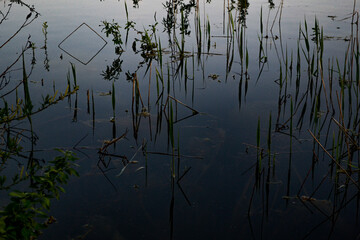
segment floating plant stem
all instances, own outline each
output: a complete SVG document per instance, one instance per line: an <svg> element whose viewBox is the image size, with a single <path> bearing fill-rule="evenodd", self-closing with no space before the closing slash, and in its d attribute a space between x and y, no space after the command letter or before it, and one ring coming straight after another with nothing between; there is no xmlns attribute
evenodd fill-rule
<svg viewBox="0 0 360 240"><path fill-rule="evenodd" d="M160 37L158 43L157 47L158 55L158 59L160 67L161 75L161 79L163 79L163 54L161 44L161 42ZM163 83L163 80L162 81Z"/></svg>
<svg viewBox="0 0 360 240"><path fill-rule="evenodd" d="M207 52L209 52L211 44L211 27L209 18L207 16L207 32L206 30L207 34Z"/></svg>
<svg viewBox="0 0 360 240"><path fill-rule="evenodd" d="M87 113L90 114L90 97L89 88L87 91Z"/></svg>
<svg viewBox="0 0 360 240"><path fill-rule="evenodd" d="M245 67L246 71L246 74L248 74L249 59L248 49L246 46L246 69Z"/></svg>
<svg viewBox="0 0 360 240"><path fill-rule="evenodd" d="M270 164L271 152L271 143L272 127L272 121L271 112L269 115L269 121L268 134L267 141L268 149L269 165L268 167L270 168Z"/></svg>
<svg viewBox="0 0 360 240"><path fill-rule="evenodd" d="M75 99L74 110L73 117L72 121L75 122L77 122L78 104L78 94L76 91L75 95Z"/></svg>
<svg viewBox="0 0 360 240"><path fill-rule="evenodd" d="M44 22L42 26L43 26L42 31L44 35L44 46L42 48L44 49L45 53L44 66L47 71L49 71L50 65L49 67L49 62L47 48L47 42L48 38L47 37L48 32L47 29L48 27L47 22Z"/></svg>
<svg viewBox="0 0 360 240"><path fill-rule="evenodd" d="M125 8L126 18L128 22L129 20L129 18L127 5L126 1L124 1Z"/></svg>
<svg viewBox="0 0 360 240"><path fill-rule="evenodd" d="M188 78L187 61L187 57L185 60L185 70L183 71L185 71L184 75L185 75L184 79L185 83L185 93L187 93L187 83L188 81L187 82Z"/></svg>
<svg viewBox="0 0 360 240"><path fill-rule="evenodd" d="M167 81L167 90L168 96L170 93L170 89L171 85L170 80L170 68L168 64L167 66L167 72L168 76Z"/></svg>
<svg viewBox="0 0 360 240"><path fill-rule="evenodd" d="M173 115L173 111L172 102L170 102L169 122L169 135L172 151L174 156L174 131L173 126L174 122ZM172 177L175 178L175 160L173 155L172 158L172 162L171 166Z"/></svg>
<svg viewBox="0 0 360 240"><path fill-rule="evenodd" d="M261 165L262 161L261 157L260 142L260 117L258 118L257 129L256 139L257 147L257 154L258 166L258 170L260 174L261 171L261 167L262 167Z"/></svg>
<svg viewBox="0 0 360 240"><path fill-rule="evenodd" d="M75 65L73 63L69 63L71 64L71 68L73 77L74 84L73 88L75 89L78 85L77 84L76 69Z"/></svg>
<svg viewBox="0 0 360 240"><path fill-rule="evenodd" d="M92 107L92 127L93 133L94 135L95 125L95 108L94 97L93 90L91 90Z"/></svg>
<svg viewBox="0 0 360 240"><path fill-rule="evenodd" d="M151 63L150 64L150 71L149 78L148 93L148 109L150 112L150 97L151 83L152 70Z"/></svg>
<svg viewBox="0 0 360 240"><path fill-rule="evenodd" d="M113 117L113 121L115 121L115 106L116 102L115 95L115 90L114 81L112 84L112 96L111 94L112 98L112 103Z"/></svg>
<svg viewBox="0 0 360 240"><path fill-rule="evenodd" d="M260 12L260 37L262 40L263 36L263 14L262 7L261 5Z"/></svg>
<svg viewBox="0 0 360 240"><path fill-rule="evenodd" d="M181 162L180 159L181 161L180 148L180 134L178 131L177 142L177 162L178 160L177 164L178 162L177 167L177 173L178 177L177 181L179 181L180 173L180 166Z"/></svg>
<svg viewBox="0 0 360 240"><path fill-rule="evenodd" d="M202 50L201 52L202 40L202 35L201 24L200 17L199 15L196 19L195 24L195 26L197 26L195 30L196 30L196 37L197 45L198 55L198 59L200 59L201 54Z"/></svg>
<svg viewBox="0 0 360 240"><path fill-rule="evenodd" d="M169 95L164 106L164 112L166 108L169 101L169 99L171 99L175 101L177 103L178 103L191 110L193 115L198 114L199 112L193 108L189 106L177 99Z"/></svg>
<svg viewBox="0 0 360 240"><path fill-rule="evenodd" d="M195 89L195 65L194 50L192 53L192 103L194 103Z"/></svg>
<svg viewBox="0 0 360 240"><path fill-rule="evenodd" d="M318 140L313 133L309 130L308 131L311 135L313 138L323 150L332 160L343 172L347 176L349 180L353 182L356 187L357 187L359 191L360 189L360 188L357 182L349 175L348 171L343 168L334 158L325 148Z"/></svg>
<svg viewBox="0 0 360 240"><path fill-rule="evenodd" d="M291 96L290 103L290 156L292 152L292 147L293 131L293 114L294 116L293 111L293 99Z"/></svg>

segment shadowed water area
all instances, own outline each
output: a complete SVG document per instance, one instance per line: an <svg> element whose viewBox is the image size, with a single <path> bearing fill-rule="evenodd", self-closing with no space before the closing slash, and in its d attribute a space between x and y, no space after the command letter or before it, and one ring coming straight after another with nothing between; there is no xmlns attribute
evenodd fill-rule
<svg viewBox="0 0 360 240"><path fill-rule="evenodd" d="M358 32L359 8L356 1L320 0L316 1L256 0L222 1L218 0L188 1L143 0L11 1L0 0L0 92L1 202L2 210L17 199L31 199L21 196L21 192L41 192L35 206L46 213L30 218L39 223L47 223L40 230L16 230L32 232L40 239L302 239L359 239L360 180L359 176L360 116L360 57ZM71 151L76 159L73 166L79 176L70 168L56 166L56 176L63 176L57 182L63 189L52 190L56 185L47 168L59 153L56 149ZM11 224L6 211L0 211L0 239L18 239L5 231Z"/></svg>

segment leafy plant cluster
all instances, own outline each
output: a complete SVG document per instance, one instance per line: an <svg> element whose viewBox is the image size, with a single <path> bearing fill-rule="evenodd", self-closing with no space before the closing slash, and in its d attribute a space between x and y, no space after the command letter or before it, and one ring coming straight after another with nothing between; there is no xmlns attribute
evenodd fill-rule
<svg viewBox="0 0 360 240"><path fill-rule="evenodd" d="M112 36L112 40L113 42L116 46L116 53L118 54L122 51L123 51L122 45L123 43L121 36L120 29L121 28L118 23L113 20L112 22L104 21L102 21L103 27L102 31L105 32L106 36L107 37Z"/></svg>
<svg viewBox="0 0 360 240"><path fill-rule="evenodd" d="M191 0L187 3L186 3L182 0L180 0L175 2L171 1L166 1L163 5L163 6L167 13L166 17L164 17L162 22L164 26L166 31L170 34L176 27L176 13L179 12L183 12L184 16L184 18L183 22L180 26L180 28L181 32L187 34L185 35L190 35L191 31L189 29L190 27L189 16L192 8L196 8L197 4L195 0ZM208 4L212 1L207 1Z"/></svg>
<svg viewBox="0 0 360 240"><path fill-rule="evenodd" d="M63 155L57 156L54 160L50 161L48 165L42 166L35 164L26 170L22 169L20 175L16 175L11 179L11 184L6 185L7 179L6 175L0 176L0 190L11 190L13 186L26 181L30 183L28 190L24 191L14 190L9 193L10 199L10 203L0 211L0 239L12 239L16 240L23 239L33 239L40 235L42 230L55 221L55 217L49 216L50 204L50 200L55 198L59 199L60 193L66 191L60 186L67 183L71 175L79 176L77 172L74 168L76 166L74 162L76 159L72 153L68 151L58 150Z"/></svg>
<svg viewBox="0 0 360 240"><path fill-rule="evenodd" d="M141 55L144 59L155 58L157 55L157 43L152 40L156 38L156 27L157 23L153 24L155 25L150 25L151 29L149 30L144 29L144 31L142 32L138 31L141 37L139 38L135 38L135 39L132 46L133 46L133 51L136 53L140 53ZM141 43L140 44L140 50L137 50L136 45L137 42Z"/></svg>
<svg viewBox="0 0 360 240"><path fill-rule="evenodd" d="M149 29L145 29L142 31L137 30L135 27L135 22L127 20L124 28L126 31L126 39L125 43L127 43L128 34L130 30L132 30L141 37L135 37L132 45L132 49L135 54L140 54L143 59L140 63L138 67L139 68L145 63L149 63L152 59L156 59L158 55L158 47L156 35L157 28L156 27L158 23L157 22L152 25L149 25ZM115 46L115 52L118 56L112 63L112 64L107 66L105 71L101 74L105 80L109 80L109 81L118 79L120 74L122 71L122 66L123 60L120 59L123 52L123 43L121 31L121 26L116 22L113 19L112 22L102 21L102 25L103 27L102 32L106 33L106 37L112 37L112 40ZM125 3L126 14L128 18L127 7Z"/></svg>

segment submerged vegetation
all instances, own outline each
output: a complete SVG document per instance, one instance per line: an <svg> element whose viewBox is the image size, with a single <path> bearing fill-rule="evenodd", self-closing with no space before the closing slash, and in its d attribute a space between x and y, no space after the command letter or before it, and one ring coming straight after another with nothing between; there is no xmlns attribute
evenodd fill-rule
<svg viewBox="0 0 360 240"><path fill-rule="evenodd" d="M297 225L304 228L301 238L316 237L317 232L326 230L329 238L343 234L337 228L344 225L341 221L358 219L360 194L359 166L360 142L359 96L360 86L359 14L354 0L352 12L338 22L350 23L350 32L346 37L338 39L328 36L318 17L304 19L293 33L283 32L284 0L261 2L255 31L253 22L248 21L250 7L260 5L246 0L223 2L222 21L206 12L212 1L163 1L164 14L159 18L157 13L141 27L132 14L144 2L133 1L133 11L123 2L124 19L104 19L100 22L99 32L111 41L110 61L81 70L80 78L75 64L71 63L65 80L53 81L51 94L48 88L36 89L44 80L31 85L32 74L36 66L37 45L30 36L18 56L1 75L0 143L1 165L0 188L8 198L0 211L0 239L32 239L38 237L43 229L56 220L50 212L50 200L59 197L71 175L77 175L75 157L67 148L51 145L51 151L58 148L62 156L53 156L51 161L38 156L36 149L38 137L34 126L38 116L64 103L71 112L71 123L85 130L81 124L91 126L93 143L78 145L88 138L88 133L79 136L69 130L70 139L81 139L71 148L89 159L96 159L96 168L104 178L91 177L97 181L105 180L115 192L130 186L142 195L133 197L144 210L148 223L159 214L144 199L152 199L145 194L166 184L171 186L162 192L168 193L169 214L168 231L170 238L186 238L186 233L177 233L174 218L186 219L188 214L202 224L194 231L201 236L204 229L219 225L219 231L214 235L204 234L204 238L226 236L231 238L247 226L246 238L262 239L266 233L273 237L281 224L280 219L284 221L311 213L310 226L300 221L292 224L279 239L295 237L291 231ZM50 49L51 24L45 20L42 25L44 57L43 68L51 74ZM19 30L1 45L0 49L39 16L34 7L19 1L29 12ZM83 233L79 230L71 232L83 240L95 230L91 228ZM334 53L328 48L335 45L330 41L337 41L345 50L338 55L340 48ZM101 199L101 205L112 213L113 201ZM10 2L7 13L1 12L1 25L16 2ZM93 170L92 162L80 167L89 175ZM198 216L184 210L186 205L199 210ZM95 84L88 71L97 71ZM345 236L352 237L359 233L354 229ZM356 216L350 216L343 209L350 209ZM74 56L60 55L60 61ZM125 202L126 194L115 200ZM109 125L111 129L110 136L104 131ZM198 219L199 215L213 217L208 219ZM30 55L31 69L26 66ZM61 94L56 86L64 86ZM296 37L283 37L286 33ZM78 31L79 27L64 39ZM54 120L60 128L61 122Z"/></svg>
<svg viewBox="0 0 360 240"><path fill-rule="evenodd" d="M263 145L263 132L259 116L256 133L256 146L247 143L247 153L252 148L256 148L255 180L249 203L248 214L251 223L252 210L256 197L255 192L261 191L260 199L266 200L262 210L268 216L271 185L279 177L275 167L281 155L288 155L287 187L281 199L297 199L312 212L317 210L322 212L317 203L316 195L322 189L329 192L327 200L332 200L333 204L331 213L325 213L326 219L307 233L305 238L332 218L334 226L338 215L359 194L359 141L358 132L360 131L358 118L359 66L358 12L354 8L351 17L351 34L346 40L348 44L343 62L334 56L324 59L326 53L324 31L316 17L310 31L306 18L300 26L298 32L297 49L289 51L282 41L281 30L281 20L284 2L280 1L272 24L267 20L265 33L263 22L263 10L260 11L259 53L258 57L259 71L256 77L257 84L264 76L263 68L268 65L268 48L273 43L278 57L279 75L275 82L278 86L278 104L275 124L272 120L272 115L270 111L265 149ZM199 65L203 68L202 62L203 47L207 46L206 54L210 54L211 44L211 25L209 19L202 24L198 9L198 3L192 2L185 4L181 1L178 3L166 2L164 6L168 12L163 21L169 40L170 63L163 63L163 51L160 39L158 44L143 40L142 48L157 52L141 55L145 60L139 66L136 71L147 62L146 75L154 56L158 64L156 68L157 89L156 105L163 106L157 114L157 122L161 124L163 113L168 124L168 141L171 158L171 177L176 178L175 156L180 149L175 147L175 125L173 99L175 104L182 103L171 95L171 84L176 79L185 82L185 92L188 79L196 80L188 75L187 59L197 54ZM246 17L249 5L248 1L240 1L236 3L232 1L227 8L228 24L224 29L226 40L226 80L231 73L235 57L240 58L239 107L247 96L250 78L249 61L249 52L246 35ZM301 181L298 189L292 189L293 150L295 146L304 142L300 139L307 135L312 146L309 170ZM191 33L188 17L190 8L195 8L195 30L197 53L186 52L185 36ZM287 154L278 150L272 139L288 136L289 141ZM329 171L318 181L314 179L320 161L328 161ZM143 108L138 79L129 77L133 82L136 106L141 102ZM309 180L316 186L311 192L303 188ZM148 39L147 30L141 32L132 27L133 30L142 35L142 39ZM279 36L274 34L274 25L277 20L279 24ZM163 70L167 66L168 77L167 88ZM269 0L269 9L275 9L275 3ZM218 79L219 75L210 73L209 78ZM138 125L134 129L134 137L137 138ZM157 40L156 31L152 31L152 37ZM166 103L162 104L165 92L167 94ZM276 41L280 41L280 51L276 47ZM139 115L139 107L136 107L135 115ZM187 117L195 115L199 112L193 109L193 114ZM135 39L133 46L140 40ZM156 29L157 22L152 28ZM132 76L137 76L135 72Z"/></svg>

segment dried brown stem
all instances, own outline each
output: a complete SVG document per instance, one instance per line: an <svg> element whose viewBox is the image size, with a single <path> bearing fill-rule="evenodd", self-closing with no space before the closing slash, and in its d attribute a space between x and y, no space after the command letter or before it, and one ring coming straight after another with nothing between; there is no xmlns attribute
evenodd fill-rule
<svg viewBox="0 0 360 240"><path fill-rule="evenodd" d="M332 160L346 175L350 180L351 181L353 182L358 189L359 191L360 189L360 188L356 182L349 174L334 158L323 146L311 131L309 128L308 131L314 139L324 151Z"/></svg>

